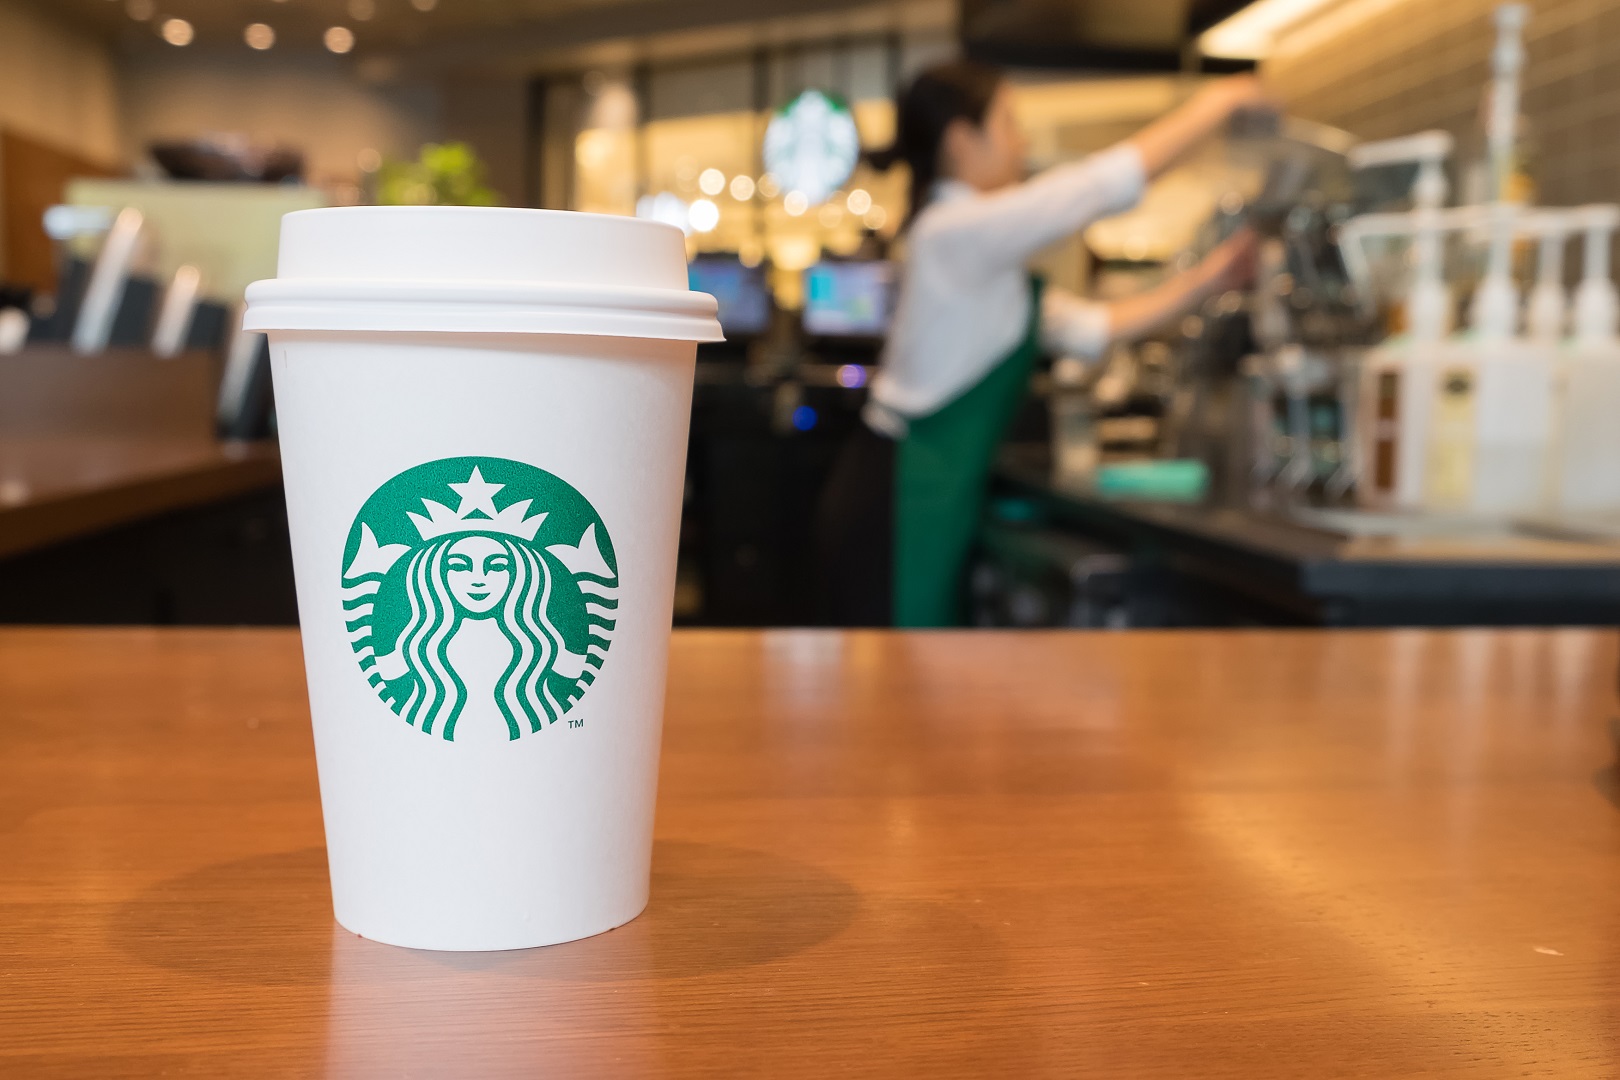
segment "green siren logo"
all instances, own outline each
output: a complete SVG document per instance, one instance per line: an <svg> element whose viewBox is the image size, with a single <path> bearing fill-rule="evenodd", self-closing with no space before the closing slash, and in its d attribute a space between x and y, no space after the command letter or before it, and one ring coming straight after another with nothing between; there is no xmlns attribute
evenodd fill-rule
<svg viewBox="0 0 1620 1080"><path fill-rule="evenodd" d="M387 481L366 501L352 525L344 552L342 597L349 638L363 672L383 702L421 732L446 739L517 739L557 721L577 703L601 670L616 625L619 577L612 544L603 520L580 492L550 473L513 460L461 456L422 464Z"/></svg>

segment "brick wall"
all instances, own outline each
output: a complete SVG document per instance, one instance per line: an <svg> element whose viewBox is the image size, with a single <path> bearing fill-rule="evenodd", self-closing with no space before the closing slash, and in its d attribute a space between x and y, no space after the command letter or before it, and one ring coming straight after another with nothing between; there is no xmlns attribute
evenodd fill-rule
<svg viewBox="0 0 1620 1080"><path fill-rule="evenodd" d="M1494 41L1493 0L1351 0L1283 43L1264 71L1291 111L1374 140L1438 127L1453 131L1462 146L1476 145L1481 92L1489 78L1489 55ZM1526 35L1523 112L1529 128L1532 168L1541 204L1554 205L1620 201L1620 0L1533 0Z"/></svg>

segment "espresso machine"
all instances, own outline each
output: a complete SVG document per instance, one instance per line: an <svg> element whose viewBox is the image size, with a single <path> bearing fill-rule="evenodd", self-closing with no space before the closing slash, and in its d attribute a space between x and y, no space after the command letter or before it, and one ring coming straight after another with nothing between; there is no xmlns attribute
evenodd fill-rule
<svg viewBox="0 0 1620 1080"><path fill-rule="evenodd" d="M1336 245L1339 227L1351 216L1386 197L1351 169L1347 155L1355 139L1336 129L1287 117L1255 120L1235 127L1227 144L1232 155L1253 164L1264 178L1256 194L1227 194L1196 244L1200 254L1245 225L1262 237L1258 273L1253 290L1213 298L1197 316L1184 320L1175 347L1178 365L1161 454L1202 460L1209 467L1211 500L1219 505L1282 508L1294 505L1338 505L1349 498L1354 479L1351 422L1355 415L1356 365L1361 351L1379 336L1379 328L1359 302Z"/></svg>

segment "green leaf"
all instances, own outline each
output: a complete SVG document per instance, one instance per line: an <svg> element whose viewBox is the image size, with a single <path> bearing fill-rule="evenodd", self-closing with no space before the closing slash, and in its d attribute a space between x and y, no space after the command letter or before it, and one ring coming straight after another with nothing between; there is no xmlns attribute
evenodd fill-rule
<svg viewBox="0 0 1620 1080"><path fill-rule="evenodd" d="M501 196L486 185L484 166L470 146L459 141L441 144L424 144L415 162L386 162L379 170L375 200L380 205L436 205L491 206L502 205Z"/></svg>

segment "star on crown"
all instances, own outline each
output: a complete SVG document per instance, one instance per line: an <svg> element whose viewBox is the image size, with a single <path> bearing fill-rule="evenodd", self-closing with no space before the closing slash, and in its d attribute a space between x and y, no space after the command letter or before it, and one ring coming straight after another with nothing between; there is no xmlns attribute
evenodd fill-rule
<svg viewBox="0 0 1620 1080"><path fill-rule="evenodd" d="M532 541L538 529L548 515L544 512L526 518L532 500L526 499L513 502L497 511L493 496L506 485L486 482L475 465L467 481L446 485L460 496L460 503L455 511L437 501L422 498L428 516L406 511L424 541L459 532L495 532L519 537Z"/></svg>

